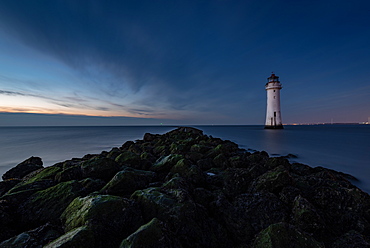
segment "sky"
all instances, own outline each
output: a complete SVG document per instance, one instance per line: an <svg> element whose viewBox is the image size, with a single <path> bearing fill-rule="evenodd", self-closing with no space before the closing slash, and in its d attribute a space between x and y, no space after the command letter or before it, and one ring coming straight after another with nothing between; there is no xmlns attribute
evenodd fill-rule
<svg viewBox="0 0 370 248"><path fill-rule="evenodd" d="M265 85L272 72L279 76L283 87L281 91L281 107L283 123L361 122L367 121L370 113L370 1L366 0L241 0L183 0L137 0L133 1L97 0L76 1L72 0L0 0L0 126L45 125L118 125L201 124L264 124L266 109L266 96Z"/></svg>

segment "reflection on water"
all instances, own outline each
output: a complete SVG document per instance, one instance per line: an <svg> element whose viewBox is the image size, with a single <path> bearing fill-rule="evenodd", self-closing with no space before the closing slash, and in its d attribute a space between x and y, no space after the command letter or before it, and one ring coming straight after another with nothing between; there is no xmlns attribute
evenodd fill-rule
<svg viewBox="0 0 370 248"><path fill-rule="evenodd" d="M281 145L283 141L284 135L284 129L279 129L275 130L271 129L264 129L263 133L263 137L262 139L264 143L264 146L266 151L270 151L271 155L283 155L284 152Z"/></svg>

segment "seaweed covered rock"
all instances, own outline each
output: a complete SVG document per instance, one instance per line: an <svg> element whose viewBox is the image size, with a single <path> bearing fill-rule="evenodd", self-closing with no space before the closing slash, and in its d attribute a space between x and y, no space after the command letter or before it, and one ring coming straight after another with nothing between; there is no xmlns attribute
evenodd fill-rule
<svg viewBox="0 0 370 248"><path fill-rule="evenodd" d="M65 210L61 216L65 231L68 232L78 227L87 226L91 232L92 232L99 247L117 247L122 240L137 229L143 222L141 217L141 213L137 208L134 202L122 197L107 195L91 195L84 197L76 197Z"/></svg>
<svg viewBox="0 0 370 248"><path fill-rule="evenodd" d="M44 224L48 222L52 222L58 224L60 217L64 210L74 198L85 195L90 191L83 184L77 181L69 181L67 182L63 182L56 185L47 189L39 191L33 194L24 202L18 207L17 213L20 217L20 221L24 227L36 227L40 225Z"/></svg>

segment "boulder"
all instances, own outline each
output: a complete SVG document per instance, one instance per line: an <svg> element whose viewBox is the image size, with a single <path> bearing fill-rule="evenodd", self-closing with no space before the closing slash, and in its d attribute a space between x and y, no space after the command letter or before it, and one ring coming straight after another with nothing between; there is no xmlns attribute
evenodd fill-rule
<svg viewBox="0 0 370 248"><path fill-rule="evenodd" d="M120 248L159 248L176 247L180 248L182 247L176 237L171 230L167 225L156 218L153 218L150 222L142 226L136 231L124 240L122 242L120 245Z"/></svg>
<svg viewBox="0 0 370 248"><path fill-rule="evenodd" d="M183 157L182 155L174 154L170 154L170 155L162 157L155 162L150 169L151 171L158 172L169 172L173 165L174 166L179 160L183 159Z"/></svg>
<svg viewBox="0 0 370 248"><path fill-rule="evenodd" d="M120 167L119 166L115 161L104 157L94 157L82 163L81 166L83 178L88 178L88 177L92 178L101 179L107 181L108 181L118 172Z"/></svg>
<svg viewBox="0 0 370 248"><path fill-rule="evenodd" d="M119 195L123 196L124 195L131 195L134 191L146 188L153 179L155 177L155 173L150 171L138 170L131 168L127 167L116 174L104 187L101 191L104 194Z"/></svg>
<svg viewBox="0 0 370 248"><path fill-rule="evenodd" d="M59 222L59 219L64 210L74 198L85 195L90 192L78 181L69 181L67 182L63 182L56 185L47 189L39 191L30 196L30 197L19 206L17 213L20 217L20 223L21 227L26 228L33 228L44 224L48 222L57 223Z"/></svg>
<svg viewBox="0 0 370 248"><path fill-rule="evenodd" d="M36 170L43 168L43 163L41 159L41 158L32 156L19 164L15 167L4 173L2 177L3 180L11 179L13 178L17 178L21 179L28 174Z"/></svg>
<svg viewBox="0 0 370 248"><path fill-rule="evenodd" d="M81 226L70 231L61 236L43 247L44 248L72 248L70 247L86 248L97 247L96 245L96 241L93 232L86 226Z"/></svg>
<svg viewBox="0 0 370 248"><path fill-rule="evenodd" d="M46 224L33 230L25 232L11 238L0 243L0 248L15 247L13 248L36 247L42 247L57 238L62 234L62 230L56 226L54 226L50 224Z"/></svg>
<svg viewBox="0 0 370 248"><path fill-rule="evenodd" d="M84 197L78 197L73 200L65 210L61 216L61 219L64 224L65 231L69 232L75 228L87 225L94 235L96 244L95 247L117 247L122 240L137 229L141 225L143 224L141 213L134 202L122 197L107 195L91 195Z"/></svg>

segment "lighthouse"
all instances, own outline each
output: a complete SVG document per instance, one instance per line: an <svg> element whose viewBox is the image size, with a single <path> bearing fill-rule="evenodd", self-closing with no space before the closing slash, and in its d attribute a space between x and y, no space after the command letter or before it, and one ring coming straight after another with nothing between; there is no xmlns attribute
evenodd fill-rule
<svg viewBox="0 0 370 248"><path fill-rule="evenodd" d="M265 87L267 94L267 105L266 116L265 129L283 129L281 114L280 105L280 91L282 88L282 86L279 80L279 77L272 73L270 77L269 76L268 81L265 86Z"/></svg>

